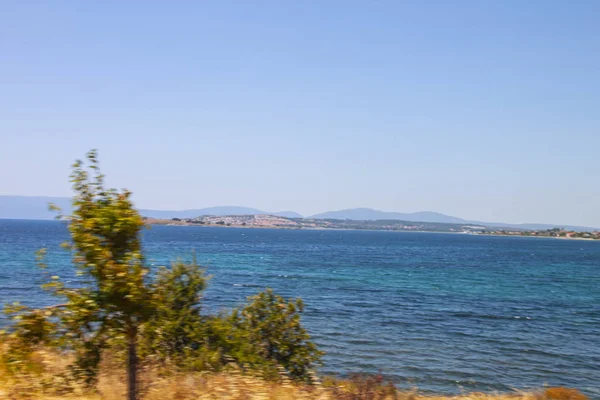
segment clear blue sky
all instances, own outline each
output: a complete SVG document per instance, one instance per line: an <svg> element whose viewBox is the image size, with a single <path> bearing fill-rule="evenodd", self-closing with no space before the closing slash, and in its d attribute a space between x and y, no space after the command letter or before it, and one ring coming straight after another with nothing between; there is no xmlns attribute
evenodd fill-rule
<svg viewBox="0 0 600 400"><path fill-rule="evenodd" d="M67 178L70 163L91 148L98 148L110 185L132 189L141 208L179 209L221 205L245 205L270 211L295 210L305 215L333 209L365 207L404 212L430 210L483 221L568 223L600 226L600 1L541 1L176 1L12 1L0 2L0 194L70 196Z"/></svg>

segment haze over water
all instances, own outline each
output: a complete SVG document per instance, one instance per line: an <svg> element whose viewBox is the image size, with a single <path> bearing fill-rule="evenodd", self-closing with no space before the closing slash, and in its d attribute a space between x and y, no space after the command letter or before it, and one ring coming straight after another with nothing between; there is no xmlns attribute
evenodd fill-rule
<svg viewBox="0 0 600 400"><path fill-rule="evenodd" d="M421 390L443 393L537 388L545 384L576 387L593 398L600 398L598 366L600 362L600 242L439 234L353 231L312 231L156 226L145 232L145 247L150 263L158 267L178 257L190 258L192 249L212 277L204 301L206 312L213 312L240 304L245 298L268 286L287 297L301 297L307 305L303 320L316 341L326 353L324 373L379 372L390 377L401 387L418 386ZM62 277L75 279L68 255L57 246L68 237L64 224L54 221L30 221L0 220L0 298L4 303L18 301L32 305L50 304L52 300L38 288L41 275L35 265L34 251L47 246L51 271Z"/></svg>

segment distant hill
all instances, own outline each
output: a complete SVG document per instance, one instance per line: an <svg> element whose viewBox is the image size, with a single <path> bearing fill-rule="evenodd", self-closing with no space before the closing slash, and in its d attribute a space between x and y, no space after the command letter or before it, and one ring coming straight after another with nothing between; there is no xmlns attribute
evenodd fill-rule
<svg viewBox="0 0 600 400"><path fill-rule="evenodd" d="M53 203L62 209L64 213L69 214L71 210L71 199L66 197L21 196L0 196L0 218L21 219L53 219L58 213L47 210L49 203Z"/></svg>
<svg viewBox="0 0 600 400"><path fill-rule="evenodd" d="M71 198L65 197L21 196L14 196L0 195L0 218L21 219L53 219L57 214L48 210L48 204L53 203L60 207L65 214L69 214L71 210ZM141 209L139 210L142 215L147 217L168 219L173 218L191 218L206 215L220 216L229 215L246 215L267 214L290 218L303 218L300 214L292 211L272 212L263 211L255 208L235 206L221 206L198 209L180 210L155 210Z"/></svg>
<svg viewBox="0 0 600 400"><path fill-rule="evenodd" d="M191 218L206 215L218 216L225 215L241 215L264 214L265 212L254 208L230 206L222 206L220 207L212 207L199 209L179 210L157 210L139 209L140 213L144 216L154 218L162 218L166 219L175 218Z"/></svg>
<svg viewBox="0 0 600 400"><path fill-rule="evenodd" d="M140 209L140 212L143 216L155 218L192 218L200 216L214 216L237 215L249 215L266 214L283 217L292 218L302 218L301 215L292 211L270 212L248 207L234 206L220 206L218 207L211 207L199 209L194 209L177 211L161 210L154 210Z"/></svg>
<svg viewBox="0 0 600 400"><path fill-rule="evenodd" d="M282 212L270 213L269 214L281 217L290 218L302 218L304 217L300 214L296 212L292 211L280 211Z"/></svg>
<svg viewBox="0 0 600 400"><path fill-rule="evenodd" d="M356 208L343 210L327 212L311 216L310 218L319 219L328 219L371 220L398 220L414 222L452 223L464 224L470 222L463 219L442 214L436 212L426 211L411 213L385 212L369 208Z"/></svg>
<svg viewBox="0 0 600 400"><path fill-rule="evenodd" d="M494 222L471 221L431 211L426 211L410 213L386 212L369 208L356 208L343 210L326 212L308 217L314 219L329 219L367 221L393 220L416 222L460 224L473 224L510 229L511 228L535 230L544 230L558 227L575 231L594 231L599 229L593 227L564 225L560 224L543 224L535 223L513 224ZM51 219L55 217L56 213L48 211L48 203L53 203L59 206L65 214L69 214L71 210L71 199L66 197L18 196L12 196L0 195L0 218L21 219ZM200 216L251 215L266 214L288 218L303 218L300 214L293 211L270 212L248 207L232 206L222 206L197 209L181 210L157 210L139 209L143 216L162 219L179 218L192 218Z"/></svg>
<svg viewBox="0 0 600 400"><path fill-rule="evenodd" d="M336 211L332 211L314 215L308 218L321 219L328 219L373 221L380 220L397 220L413 222L445 223L462 224L473 224L504 228L513 228L531 230L544 230L559 227L567 230L580 231L594 231L600 229L594 227L578 226L555 224L545 224L533 223L513 224L494 222L471 221L435 212L426 211L411 213L388 212L367 208L356 208Z"/></svg>

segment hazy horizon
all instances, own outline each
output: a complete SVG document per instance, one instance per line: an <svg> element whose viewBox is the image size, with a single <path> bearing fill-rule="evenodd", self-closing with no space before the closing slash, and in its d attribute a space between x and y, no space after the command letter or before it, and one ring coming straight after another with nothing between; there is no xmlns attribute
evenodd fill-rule
<svg viewBox="0 0 600 400"><path fill-rule="evenodd" d="M295 2L141 3L46 3L6 2L0 5L0 88L0 195L70 196L69 165L96 147L109 186L132 189L138 208L178 210L227 205L245 206L270 211L295 211L303 215L361 207L400 212L433 211L470 220L515 223L542 223L600 226L600 186L595 181L600 135L600 31L598 2L531 1L473 2Z"/></svg>
<svg viewBox="0 0 600 400"><path fill-rule="evenodd" d="M369 210L377 212L387 212L407 214L429 213L440 214L444 216L458 218L465 220L465 222L484 223L499 223L509 225L550 225L568 227L576 226L600 229L600 226L594 226L590 223L578 224L574 224L567 221L558 222L554 221L524 221L476 220L456 215L445 214L435 210L420 210L414 211L392 210L382 210L369 207L359 207L348 209L334 209L322 210L316 213L310 214L303 214L291 209L263 209L259 207L254 207L241 204L225 204L200 207L191 207L183 209L151 208L140 206L136 203L134 198L134 204L137 209L149 211L167 211L180 212L185 211L228 208L253 209L261 212L270 213L280 213L291 212L296 213L305 218L333 212L343 211L364 210ZM69 196L34 196L10 195L0 194L0 196L37 198L44 199L48 199L48 204L57 199L70 200ZM440 222L443 223L453 223L451 222ZM231 215L236 215L234 211ZM385 218L375 218L378 219L387 219ZM0 216L1 219L6 217Z"/></svg>

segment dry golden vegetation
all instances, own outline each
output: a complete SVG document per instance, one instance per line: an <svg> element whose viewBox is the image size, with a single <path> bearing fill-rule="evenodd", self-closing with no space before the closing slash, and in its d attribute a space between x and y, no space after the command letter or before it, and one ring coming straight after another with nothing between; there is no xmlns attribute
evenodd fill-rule
<svg viewBox="0 0 600 400"><path fill-rule="evenodd" d="M236 367L221 373L173 373L168 370L145 367L140 374L141 400L148 400L289 400L293 399L316 400L440 400L444 399L467 400L587 400L586 396L574 389L560 388L550 388L535 392L487 393L469 393L451 397L447 396L437 396L420 393L417 389L410 391L399 391L394 386L375 376L367 377L358 376L347 380L325 378L312 385L293 383L282 374L280 381L268 381L251 374L246 374ZM121 400L126 398L127 387L125 371L122 367L122 361L108 359L103 361L97 386L93 389L87 389L69 376L70 355L46 350L38 350L31 357L27 368L20 368L20 373L13 373L4 356L0 367L0 399L15 400L59 400Z"/></svg>

